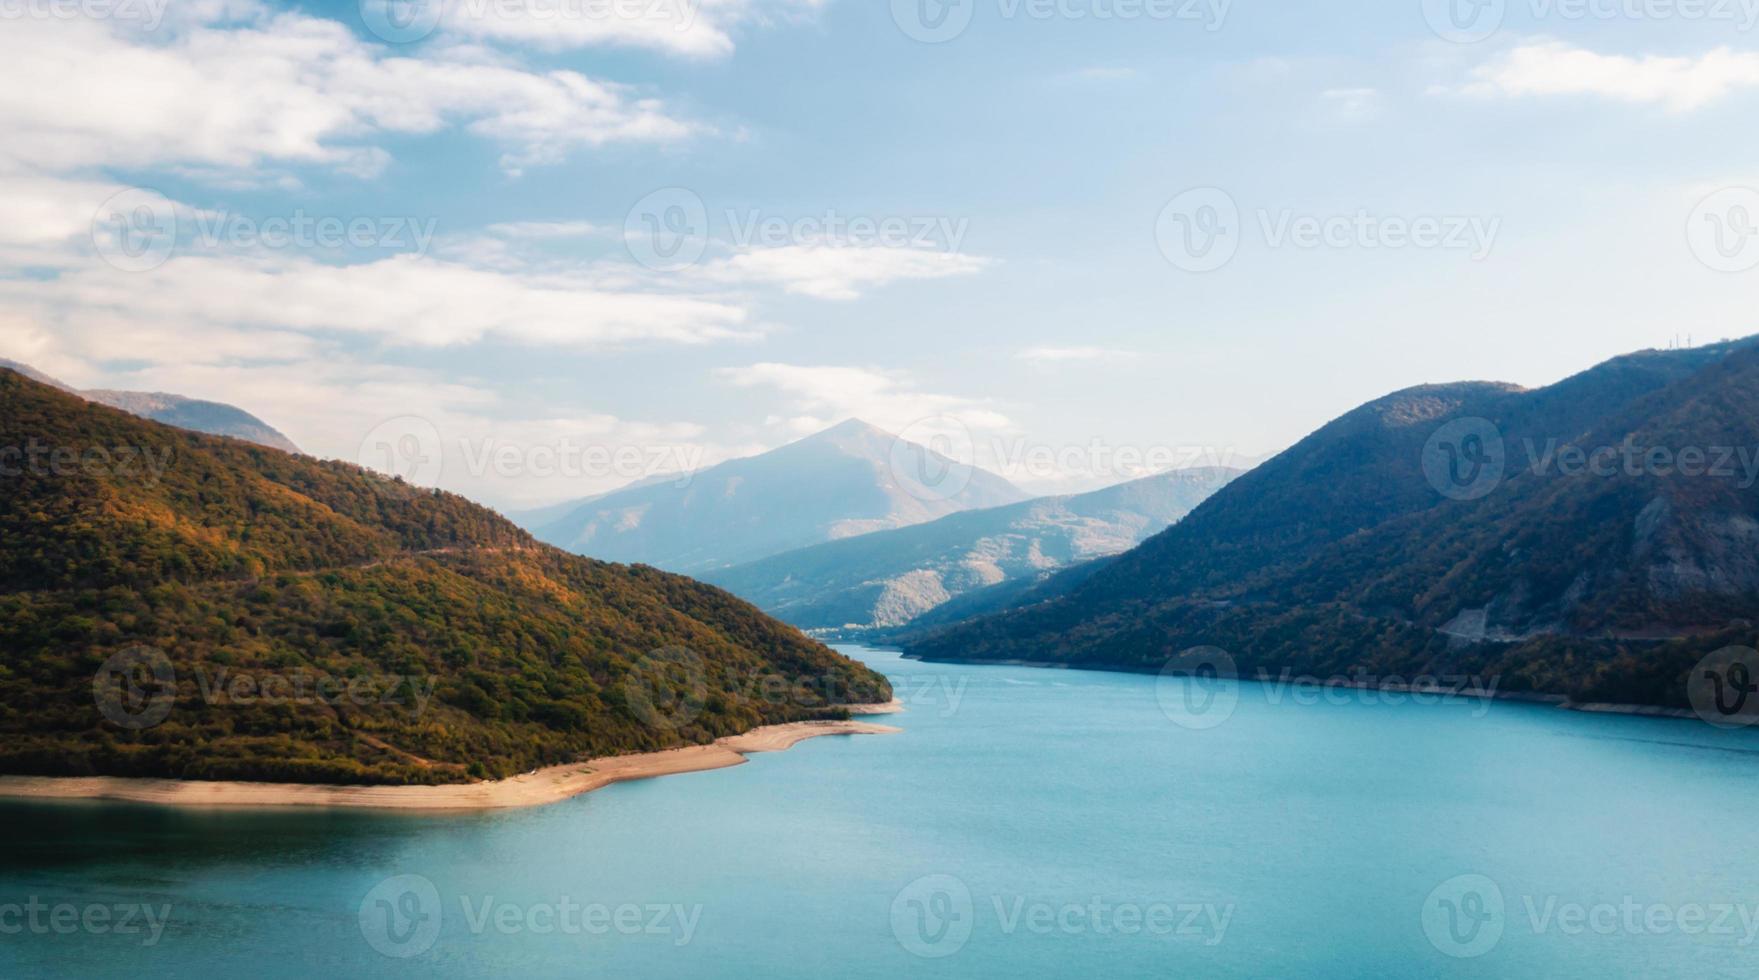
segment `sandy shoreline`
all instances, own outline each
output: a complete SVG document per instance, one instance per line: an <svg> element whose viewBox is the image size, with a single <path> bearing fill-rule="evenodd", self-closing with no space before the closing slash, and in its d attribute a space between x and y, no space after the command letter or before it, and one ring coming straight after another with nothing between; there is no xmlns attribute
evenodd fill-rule
<svg viewBox="0 0 1759 980"><path fill-rule="evenodd" d="M453 811L529 807L553 803L618 782L732 767L746 762L748 754L786 750L804 740L821 736L898 733L900 728L853 720L802 722L762 727L741 735L722 738L712 744L559 765L499 781L437 786L366 786L174 780L152 778L0 776L0 798L55 800L104 800L192 807L273 807L294 806ZM892 713L903 709L896 703L851 707L852 714Z"/></svg>

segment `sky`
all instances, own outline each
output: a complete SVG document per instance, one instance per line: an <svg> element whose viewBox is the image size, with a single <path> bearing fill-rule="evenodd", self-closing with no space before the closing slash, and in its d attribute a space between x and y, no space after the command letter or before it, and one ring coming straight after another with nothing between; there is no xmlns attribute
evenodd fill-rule
<svg viewBox="0 0 1759 980"><path fill-rule="evenodd" d="M232 403L260 416L313 454L372 464L509 509L538 506L774 447L851 416L952 451L1042 493L1089 489L1162 468L1273 454L1360 403L1415 384L1473 379L1543 385L1626 351L1752 333L1759 270L1759 0L1365 0L1350 5L1232 0L378 0L297 4L233 0L0 0L0 352L80 386L159 390Z"/></svg>

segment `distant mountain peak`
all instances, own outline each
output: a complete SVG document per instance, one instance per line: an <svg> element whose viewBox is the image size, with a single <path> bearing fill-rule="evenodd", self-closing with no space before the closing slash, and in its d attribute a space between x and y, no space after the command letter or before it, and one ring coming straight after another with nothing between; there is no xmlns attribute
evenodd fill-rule
<svg viewBox="0 0 1759 980"><path fill-rule="evenodd" d="M0 368L12 370L30 379L78 396L143 418L194 431L240 439L287 452L300 453L299 448L287 437L255 416L234 406L162 392L138 392L106 389L80 390L24 364L0 357Z"/></svg>
<svg viewBox="0 0 1759 980"><path fill-rule="evenodd" d="M737 564L851 535L917 524L965 510L1006 505L1028 499L1028 495L998 475L958 464L858 418L849 418L827 429L762 454L727 461L684 478L632 488L581 501L579 507L531 528L540 539L605 560L651 564L672 571L695 572ZM958 483L938 492L901 469L960 473Z"/></svg>
<svg viewBox="0 0 1759 980"><path fill-rule="evenodd" d="M851 434L875 435L896 438L893 434L881 428L856 417L850 417L816 434L820 436Z"/></svg>
<svg viewBox="0 0 1759 980"><path fill-rule="evenodd" d="M860 419L852 417L827 428L797 440L788 446L814 447L827 445L839 447L849 451L876 451L879 447L888 446L900 437Z"/></svg>
<svg viewBox="0 0 1759 980"><path fill-rule="evenodd" d="M1127 550L1173 523L1241 471L1211 467L1173 470L1083 494L1041 498L999 507L963 511L921 524L888 529L800 549L728 569L705 572L707 579L805 630L838 630L846 634L901 626L925 614L951 606L963 615L1000 605L1061 569Z"/></svg>

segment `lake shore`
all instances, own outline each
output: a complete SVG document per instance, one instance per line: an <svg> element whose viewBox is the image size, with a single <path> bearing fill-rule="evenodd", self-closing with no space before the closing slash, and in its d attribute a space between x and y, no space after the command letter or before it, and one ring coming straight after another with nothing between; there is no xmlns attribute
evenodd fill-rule
<svg viewBox="0 0 1759 980"><path fill-rule="evenodd" d="M551 804L619 782L726 768L743 764L749 754L783 751L814 737L899 733L900 729L861 720L800 722L762 727L706 745L596 759L549 767L498 781L436 786L368 786L180 780L155 778L0 776L0 798L48 800L102 800L185 807L334 807L400 810L462 811L519 808ZM853 706L849 710L856 715L885 714L903 710L896 700L888 705Z"/></svg>
<svg viewBox="0 0 1759 980"><path fill-rule="evenodd" d="M1261 675L1236 677L1239 681L1258 684L1296 683L1320 688L1382 691L1545 705L1578 712L1680 720L1700 719L1693 710L1652 705L1575 701L1565 695L1534 692L1509 692L1471 687L1471 683L1458 687L1381 682L1362 683L1343 678L1284 677ZM927 658L905 652L897 647L875 646L899 653L903 659L924 664L967 666L1024 667L1039 669L1158 675L1161 669L1136 665L1088 664L1075 665L1063 662L1016 659L989 660L954 658Z"/></svg>

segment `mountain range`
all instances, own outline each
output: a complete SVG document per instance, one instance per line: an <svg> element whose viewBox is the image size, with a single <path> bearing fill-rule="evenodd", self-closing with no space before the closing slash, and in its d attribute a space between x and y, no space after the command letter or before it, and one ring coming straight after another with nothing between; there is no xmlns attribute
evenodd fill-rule
<svg viewBox="0 0 1759 980"><path fill-rule="evenodd" d="M349 464L321 461L145 420L0 369L0 772L347 783L462 783L585 758L703 743L769 723L843 715L839 705L889 700L886 680L720 590L650 568L609 565L544 546L500 516L455 495L420 489Z"/></svg>
<svg viewBox="0 0 1759 980"><path fill-rule="evenodd" d="M0 368L9 369L38 382L138 416L189 430L241 439L291 453L301 451L290 439L257 417L231 405L188 398L172 394L99 389L79 390L20 363L0 357Z"/></svg>
<svg viewBox="0 0 1759 980"><path fill-rule="evenodd" d="M1000 603L1064 568L1128 550L1180 518L1240 473L1236 469L1205 467L1171 471L1086 494L1042 498L1001 507L965 511L922 524L835 541L704 574L705 579L749 600L773 615L802 628L851 636L867 631L904 626L924 614L964 597L966 613L991 598Z"/></svg>
<svg viewBox="0 0 1759 980"><path fill-rule="evenodd" d="M1287 670L1320 676L1497 675L1504 691L1552 695L1580 701L1683 706L1687 670L1706 654L1732 644L1752 644L1759 576L1759 344L1747 340L1694 349L1638 352L1537 390L1493 382L1432 385L1397 392L1349 412L1227 486L1163 533L1087 574L999 613L903 637L909 655L930 659L1025 661L1154 671L1181 650L1201 645L1224 648L1246 674Z"/></svg>
<svg viewBox="0 0 1759 980"><path fill-rule="evenodd" d="M960 511L1017 503L1029 497L1000 476L956 462L938 453L854 419L781 448L668 479L658 478L583 501L556 519L556 507L540 513L552 519L529 527L539 539L564 549L608 561L645 564L680 573L700 574L803 547L877 531L922 523Z"/></svg>

